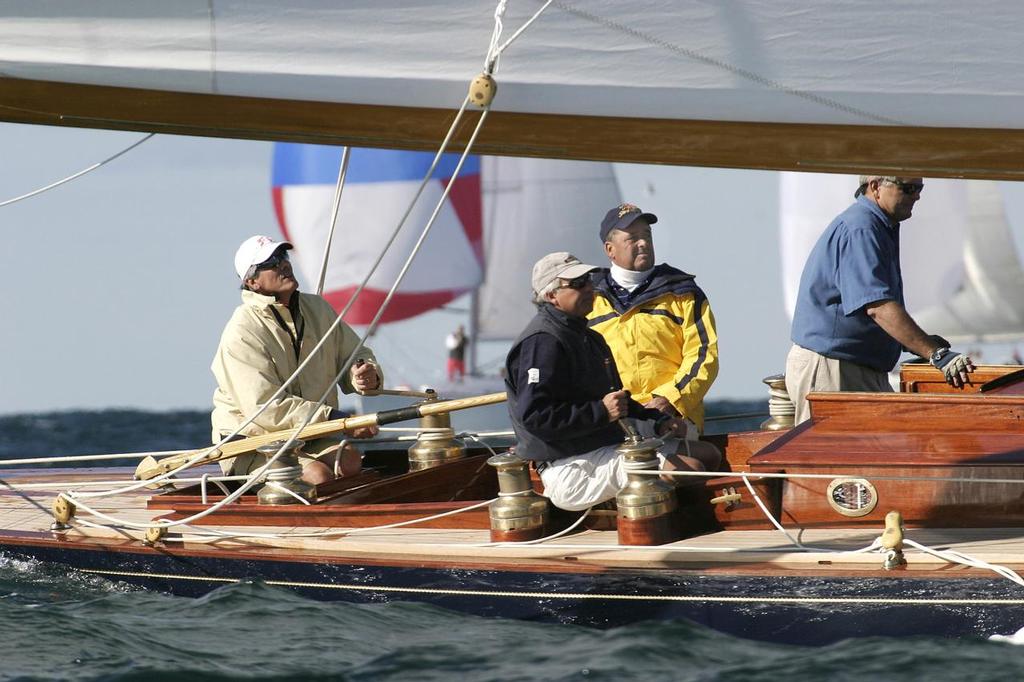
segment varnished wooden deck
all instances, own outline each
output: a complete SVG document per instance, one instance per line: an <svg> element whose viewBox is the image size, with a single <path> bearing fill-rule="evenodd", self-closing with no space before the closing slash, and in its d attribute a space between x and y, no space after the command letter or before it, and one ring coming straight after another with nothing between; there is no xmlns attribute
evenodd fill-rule
<svg viewBox="0 0 1024 682"><path fill-rule="evenodd" d="M686 539L665 546L637 548L619 546L615 532L586 530L534 545L490 545L487 531L404 528L366 530L331 537L330 532L345 530L267 526L196 526L195 533L221 532L238 536L220 539L202 538L176 526L167 539L177 550L223 551L230 554L290 551L292 555L316 556L320 559L391 561L399 563L453 563L463 566L500 565L507 568L519 564L550 569L569 565L582 572L615 568L703 570L718 573L757 571L834 575L838 572L894 574L881 570L882 556L876 553L849 553L870 545L883 529L787 529L810 550L800 550L778 531L726 531ZM34 538L45 542L59 536L51 531L51 505L58 492L69 488L68 471L55 470L28 473L0 472L0 550L5 537ZM917 529L907 531L907 537L933 549L954 550L985 561L1024 571L1024 529ZM168 511L145 507L150 491L90 499L89 504L101 512L145 526ZM59 534L65 543L141 543L146 529L93 528L76 521L95 520L81 512L72 528ZM929 572L962 575L979 571L954 565L910 547L906 552L909 573ZM75 480L112 480L110 472L75 473ZM28 483L45 485L45 489L17 490L18 486ZM254 533L279 535L284 537L250 537ZM308 537L315 532L325 536Z"/></svg>

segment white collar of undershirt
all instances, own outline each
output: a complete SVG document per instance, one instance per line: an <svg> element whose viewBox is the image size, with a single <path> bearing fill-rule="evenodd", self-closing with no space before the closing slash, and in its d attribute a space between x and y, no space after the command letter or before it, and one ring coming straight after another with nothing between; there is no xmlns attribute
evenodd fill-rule
<svg viewBox="0 0 1024 682"><path fill-rule="evenodd" d="M631 292L644 282L650 275L653 271L653 267L644 271L636 271L628 270L612 263L610 267L610 273L613 280L628 291Z"/></svg>

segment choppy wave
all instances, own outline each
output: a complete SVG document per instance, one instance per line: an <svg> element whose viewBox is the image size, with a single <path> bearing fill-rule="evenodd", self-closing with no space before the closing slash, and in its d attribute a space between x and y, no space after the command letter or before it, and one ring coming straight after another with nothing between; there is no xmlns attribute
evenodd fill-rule
<svg viewBox="0 0 1024 682"><path fill-rule="evenodd" d="M743 680L775 682L781 679L864 680L876 679L905 680L935 679L1018 680L1024 670L1019 647L976 640L862 638L817 648L772 645L733 638L687 622L650 622L604 631L569 626L473 617L411 602L361 605L309 601L288 591L253 582L226 586L196 600L132 590L104 581L52 574L43 567L0 559L1 679L120 680L502 680Z"/></svg>

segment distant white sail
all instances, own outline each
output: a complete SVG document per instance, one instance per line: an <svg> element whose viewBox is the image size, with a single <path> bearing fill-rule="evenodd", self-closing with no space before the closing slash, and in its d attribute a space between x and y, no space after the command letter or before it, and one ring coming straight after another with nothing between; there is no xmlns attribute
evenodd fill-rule
<svg viewBox="0 0 1024 682"><path fill-rule="evenodd" d="M971 250L967 239L969 222L978 230L971 230L972 239L989 240L988 234L999 230L996 225L982 226L974 210L968 217L967 187L973 182L942 179L926 179L926 186L921 199L915 206L913 216L901 224L900 251L907 307L913 314L930 309L972 284L966 276L964 254ZM800 277L808 254L819 236L833 219L851 203L858 183L857 176L826 174L780 173L780 241L786 310L791 318L795 305ZM955 328L952 320L929 319L929 325L918 319L929 332L949 336ZM1010 238L1003 220L1002 231ZM981 268L1006 267L992 264ZM1009 250L1014 260L1017 251Z"/></svg>
<svg viewBox="0 0 1024 682"><path fill-rule="evenodd" d="M1003 199L996 182L969 181L967 194L969 207L967 237L964 252L964 284L954 296L915 313L915 318L925 330L934 330L951 340L980 341L1018 340L1024 337L1024 270L1006 216Z"/></svg>
<svg viewBox="0 0 1024 682"><path fill-rule="evenodd" d="M607 260L597 231L607 209L622 202L612 164L523 158L483 157L481 169L483 196L485 266L484 284L478 289L475 338L483 340L511 339L518 335L535 312L531 299L530 272L535 260L552 251L568 251L585 261L602 266Z"/></svg>

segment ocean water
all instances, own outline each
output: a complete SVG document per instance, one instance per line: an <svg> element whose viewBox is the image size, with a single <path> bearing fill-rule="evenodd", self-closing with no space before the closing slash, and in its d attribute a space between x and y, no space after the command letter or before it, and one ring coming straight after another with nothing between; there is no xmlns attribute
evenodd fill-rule
<svg viewBox="0 0 1024 682"><path fill-rule="evenodd" d="M646 622L609 630L495 618L486 619L415 603L361 604L310 601L284 589L253 582L226 586L198 599L168 596L0 553L0 680L530 680L857 680L1024 680L1024 648L978 639L860 637L821 647L788 646L738 639L686 621ZM205 442L208 416L203 412L149 413L110 411L0 417L0 458L61 453L121 452L189 447ZM717 414L755 411L764 406L732 403L711 410Z"/></svg>

